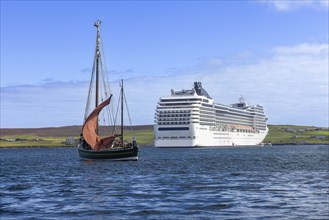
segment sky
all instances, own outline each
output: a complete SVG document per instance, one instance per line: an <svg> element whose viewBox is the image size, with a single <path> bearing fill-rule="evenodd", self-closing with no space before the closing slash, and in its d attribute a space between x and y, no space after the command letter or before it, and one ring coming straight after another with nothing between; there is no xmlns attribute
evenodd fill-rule
<svg viewBox="0 0 329 220"><path fill-rule="evenodd" d="M94 55L96 36L94 22L98 19L102 20L101 33L108 73L114 96L118 96L119 80L124 79L131 118L134 125L153 124L156 105L160 97L170 95L170 90L192 89L194 81L200 81L215 102L228 105L236 102L242 94L249 104L261 104L264 108L269 124L286 124L328 127L329 29L329 0L316 0L202 1L2 1L1 8L1 128L22 128L55 127L82 124Z"/></svg>

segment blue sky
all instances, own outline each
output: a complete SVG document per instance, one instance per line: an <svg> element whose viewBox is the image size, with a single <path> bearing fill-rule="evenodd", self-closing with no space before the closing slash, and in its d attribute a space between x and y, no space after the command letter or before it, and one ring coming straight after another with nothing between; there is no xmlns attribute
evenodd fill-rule
<svg viewBox="0 0 329 220"><path fill-rule="evenodd" d="M78 125L82 123L95 46L95 29L93 24L98 18L103 21L101 31L107 67L113 92L117 91L119 78L125 79L133 124L152 124L157 100L162 96L170 94L170 89L190 89L195 81L201 81L208 92L218 103L229 104L236 102L242 93L250 104L263 104L270 124L286 124L328 126L328 49L329 45L328 16L328 1L311 0L295 1L265 1L83 1L1 1L1 128L30 127L47 127L71 125Z"/></svg>

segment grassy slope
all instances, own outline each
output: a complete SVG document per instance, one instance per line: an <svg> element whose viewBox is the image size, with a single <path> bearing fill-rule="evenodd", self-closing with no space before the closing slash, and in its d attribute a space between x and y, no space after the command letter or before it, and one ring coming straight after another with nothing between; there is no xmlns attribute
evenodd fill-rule
<svg viewBox="0 0 329 220"><path fill-rule="evenodd" d="M0 147L35 147L39 146L42 147L71 146L73 145L66 145L65 142L67 137L74 137L77 141L81 132L81 126L67 126L63 127L46 128L26 129L0 129L0 137L2 140L0 140ZM134 131L137 141L141 145L147 145L153 143L153 126L148 125L144 126L134 126ZM127 127L124 130L125 135L124 138L130 140L132 137L131 129ZM103 137L104 135L105 137L107 128L101 127L100 131ZM3 140L3 139L18 139L26 139L22 141L16 141L12 142Z"/></svg>
<svg viewBox="0 0 329 220"><path fill-rule="evenodd" d="M19 138L28 140L11 142L0 140L0 147L26 147L45 146L49 147L62 146L70 146L63 144L67 137L71 136L78 139L81 131L81 126L65 126L67 127L49 128L27 129L0 129L0 139L12 139ZM269 125L269 133L264 142L270 142L273 144L297 144L301 143L314 144L329 144L329 130L307 130L310 129L315 129L315 127L307 126L277 125ZM137 140L140 145L153 145L153 126L149 125L144 126L135 126L134 130ZM125 129L126 138L129 140L132 136L129 128ZM311 138L313 136L325 136L325 139ZM102 133L105 134L104 132L105 128L101 128ZM287 131L288 128L294 131Z"/></svg>
<svg viewBox="0 0 329 220"><path fill-rule="evenodd" d="M329 144L329 131L328 129L324 130L314 130L318 128L311 126L304 126L282 125L269 125L269 133L266 138L264 142L270 142L273 144L298 144L302 143L307 144ZM324 136L327 138L321 138L323 139L311 137L313 136Z"/></svg>

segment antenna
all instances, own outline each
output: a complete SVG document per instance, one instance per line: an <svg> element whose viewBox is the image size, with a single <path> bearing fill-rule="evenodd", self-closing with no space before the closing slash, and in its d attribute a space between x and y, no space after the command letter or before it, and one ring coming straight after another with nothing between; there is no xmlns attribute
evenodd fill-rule
<svg viewBox="0 0 329 220"><path fill-rule="evenodd" d="M245 99L243 95L241 93L239 100L240 103L245 103Z"/></svg>
<svg viewBox="0 0 329 220"><path fill-rule="evenodd" d="M98 19L94 24L95 27L97 27L97 30L99 28L101 23L102 23L102 21Z"/></svg>

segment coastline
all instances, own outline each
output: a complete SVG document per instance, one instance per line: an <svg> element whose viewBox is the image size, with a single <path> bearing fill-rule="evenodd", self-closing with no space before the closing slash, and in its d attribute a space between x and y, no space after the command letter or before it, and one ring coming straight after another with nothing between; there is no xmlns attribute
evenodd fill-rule
<svg viewBox="0 0 329 220"><path fill-rule="evenodd" d="M77 149L77 146L49 146L45 145L35 146L27 146L23 145L19 146L2 146L1 144L0 149L11 149L28 148L74 148L76 147ZM306 146L313 146L317 145L322 146L329 146L329 143L317 143L303 144L287 143L285 144L273 144L270 146L291 146L295 145ZM148 145L139 145L139 149L140 147L144 148L153 147L155 146L150 144ZM232 146L226 146L228 147L223 146L225 147L217 147L220 148L229 148ZM266 146L258 146L261 147L268 147ZM208 147L210 148L215 148L213 147ZM208 148L207 147L203 147L206 148ZM251 147L250 145L249 147Z"/></svg>
<svg viewBox="0 0 329 220"><path fill-rule="evenodd" d="M79 139L79 134L81 130L81 126L64 126L66 127L46 128L40 128L0 129L0 148L25 148L40 147L38 148L47 147L76 147ZM269 133L263 143L270 143L273 145L329 145L329 132L328 128L323 128L311 126L280 125L279 125L268 125L269 129ZM138 126L133 126L134 133L140 146L153 146L153 125L140 125ZM125 132L127 140L134 135L130 132L130 127L126 127ZM104 126L101 130L107 130Z"/></svg>

